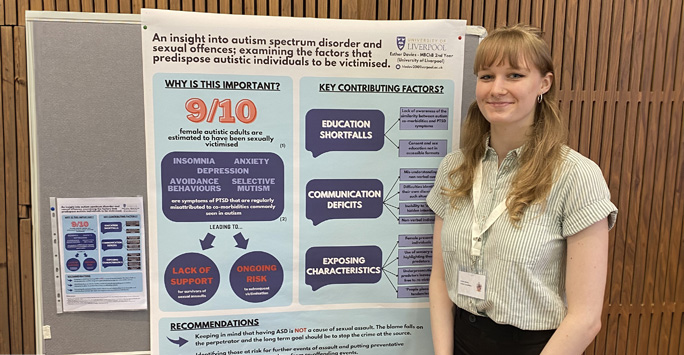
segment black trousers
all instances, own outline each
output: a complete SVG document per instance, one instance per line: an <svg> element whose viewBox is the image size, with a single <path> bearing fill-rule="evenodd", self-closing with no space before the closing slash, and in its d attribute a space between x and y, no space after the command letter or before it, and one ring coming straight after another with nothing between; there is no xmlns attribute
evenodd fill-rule
<svg viewBox="0 0 684 355"><path fill-rule="evenodd" d="M539 355L555 330L532 331L520 329L514 326L498 324L489 318L475 315L456 307L454 322L454 355Z"/></svg>

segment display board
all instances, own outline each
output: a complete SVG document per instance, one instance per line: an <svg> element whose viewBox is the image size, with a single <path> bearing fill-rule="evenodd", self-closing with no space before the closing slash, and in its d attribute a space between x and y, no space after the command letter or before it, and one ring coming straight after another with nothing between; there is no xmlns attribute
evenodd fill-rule
<svg viewBox="0 0 684 355"><path fill-rule="evenodd" d="M69 354L123 352L136 353L150 351L150 324L148 311L130 311L57 313L52 244L50 197L65 197L144 196L146 203L145 145L140 20L136 15L91 14L27 12L27 32L31 122L34 223L37 281L37 324L39 338L38 351L47 354ZM474 77L471 73L474 50L481 36L479 29L469 28L470 34L466 36L466 52L464 64L463 113L474 97ZM50 327L50 339L42 338L44 325Z"/></svg>

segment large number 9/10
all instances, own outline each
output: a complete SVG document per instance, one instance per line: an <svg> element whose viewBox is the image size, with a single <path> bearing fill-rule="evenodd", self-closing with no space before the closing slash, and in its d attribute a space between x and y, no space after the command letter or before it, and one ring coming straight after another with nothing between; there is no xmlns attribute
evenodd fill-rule
<svg viewBox="0 0 684 355"><path fill-rule="evenodd" d="M225 99L220 101L216 98L214 98L208 111L205 103L202 99L196 98L191 98L184 103L186 109L189 114L185 116L192 122L198 123L206 120L206 122L213 122L219 108L222 108L222 114L218 118L218 122L223 123L235 123L236 118L243 123L251 123L256 119L257 111L255 104L250 99L242 99L236 103L234 115L233 112L231 99Z"/></svg>

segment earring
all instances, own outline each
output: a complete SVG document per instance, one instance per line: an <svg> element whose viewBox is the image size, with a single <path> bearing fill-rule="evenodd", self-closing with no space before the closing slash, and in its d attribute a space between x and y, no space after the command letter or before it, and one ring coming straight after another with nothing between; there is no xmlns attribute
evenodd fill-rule
<svg viewBox="0 0 684 355"><path fill-rule="evenodd" d="M543 98L543 94L540 94L537 98L537 102L540 103L542 103Z"/></svg>

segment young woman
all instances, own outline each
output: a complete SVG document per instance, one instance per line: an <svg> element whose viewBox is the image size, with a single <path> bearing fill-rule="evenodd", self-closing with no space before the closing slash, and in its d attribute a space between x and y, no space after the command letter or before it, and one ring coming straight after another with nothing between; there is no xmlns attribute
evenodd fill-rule
<svg viewBox="0 0 684 355"><path fill-rule="evenodd" d="M433 266L430 282L430 311L435 354L507 354L581 354L599 331L607 269L608 231L614 225L617 209L610 201L609 192L598 165L564 145L566 132L555 97L553 62L539 30L528 26L517 25L495 30L480 43L476 55L474 69L477 76L476 101L470 107L464 127L462 148L446 156L440 165L434 187L426 200L436 214L433 245Z"/></svg>

